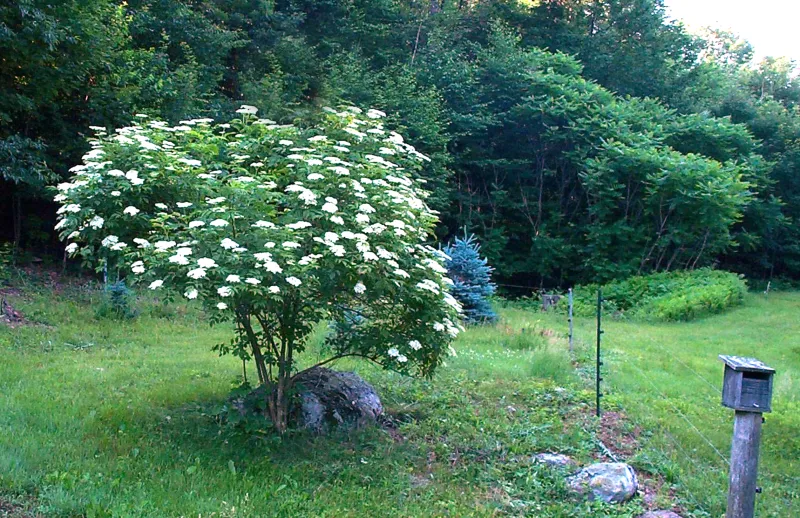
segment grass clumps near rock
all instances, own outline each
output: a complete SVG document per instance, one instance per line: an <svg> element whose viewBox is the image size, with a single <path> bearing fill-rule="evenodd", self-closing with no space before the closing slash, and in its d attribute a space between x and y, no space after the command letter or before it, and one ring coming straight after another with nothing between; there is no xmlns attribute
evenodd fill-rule
<svg viewBox="0 0 800 518"><path fill-rule="evenodd" d="M578 316L590 316L596 313L597 291L602 288L605 312L617 317L630 317L648 320L669 321L687 321L707 315L720 313L731 307L741 304L748 286L742 277L734 273L704 268L688 271L663 272L644 276L636 276L602 285L594 284L579 286L574 289L574 313ZM558 306L559 311L567 312L567 304L563 303Z"/></svg>

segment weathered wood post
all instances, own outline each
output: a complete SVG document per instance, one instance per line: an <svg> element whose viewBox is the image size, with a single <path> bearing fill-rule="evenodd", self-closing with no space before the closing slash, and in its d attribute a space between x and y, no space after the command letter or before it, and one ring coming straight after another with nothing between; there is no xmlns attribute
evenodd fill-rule
<svg viewBox="0 0 800 518"><path fill-rule="evenodd" d="M546 312L551 308L556 306L562 296L555 294L542 294L542 311Z"/></svg>
<svg viewBox="0 0 800 518"><path fill-rule="evenodd" d="M569 352L572 354L574 351L573 315L573 291L571 287L568 291L568 305L569 303L568 311L569 333Z"/></svg>
<svg viewBox="0 0 800 518"><path fill-rule="evenodd" d="M771 401L774 370L755 358L720 355L719 357L725 364L722 398L722 404L735 410L734 428L731 451L729 489L726 518L754 518L754 513L758 464L762 419L762 412L771 412Z"/></svg>

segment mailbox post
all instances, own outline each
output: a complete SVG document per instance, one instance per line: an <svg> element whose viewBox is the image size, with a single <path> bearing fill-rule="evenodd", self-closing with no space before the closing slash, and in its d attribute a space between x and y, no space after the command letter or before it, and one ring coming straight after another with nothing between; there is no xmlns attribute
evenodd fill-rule
<svg viewBox="0 0 800 518"><path fill-rule="evenodd" d="M735 410L734 428L731 452L729 489L726 518L753 518L755 505L756 485L762 418L762 413L771 411L772 384L775 371L757 359L720 355L719 357L725 364L722 398L722 404Z"/></svg>

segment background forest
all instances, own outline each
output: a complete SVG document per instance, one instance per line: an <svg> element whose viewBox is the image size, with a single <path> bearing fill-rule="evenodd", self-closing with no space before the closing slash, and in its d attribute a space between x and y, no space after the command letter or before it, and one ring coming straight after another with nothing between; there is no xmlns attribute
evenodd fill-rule
<svg viewBox="0 0 800 518"><path fill-rule="evenodd" d="M175 122L192 117L226 118L244 102L257 106L263 115L282 122L314 121L320 107L345 102L386 110L391 124L434 160L424 173L434 194L431 204L442 213L441 238L474 231L500 281L534 288L609 280L658 271L717 266L760 279L800 277L800 112L800 85L790 60L769 58L755 64L751 46L733 34L712 30L697 36L665 18L662 0L126 0L21 0L0 5L0 237L26 250L56 258L62 254L53 229L56 208L46 187L64 177L85 151L89 126L120 127L140 112Z"/></svg>

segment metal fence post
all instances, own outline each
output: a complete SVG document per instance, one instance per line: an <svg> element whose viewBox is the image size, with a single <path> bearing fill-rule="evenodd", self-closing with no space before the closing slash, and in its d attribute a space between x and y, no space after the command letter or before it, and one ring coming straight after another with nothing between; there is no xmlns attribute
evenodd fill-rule
<svg viewBox="0 0 800 518"><path fill-rule="evenodd" d="M596 353L596 416L600 417L601 413L600 404L601 393L600 386L602 380L601 373L601 368L602 364L601 357L601 335L604 333L601 327L602 311L602 304L603 300L602 295L602 290L598 288L597 309L597 330Z"/></svg>

